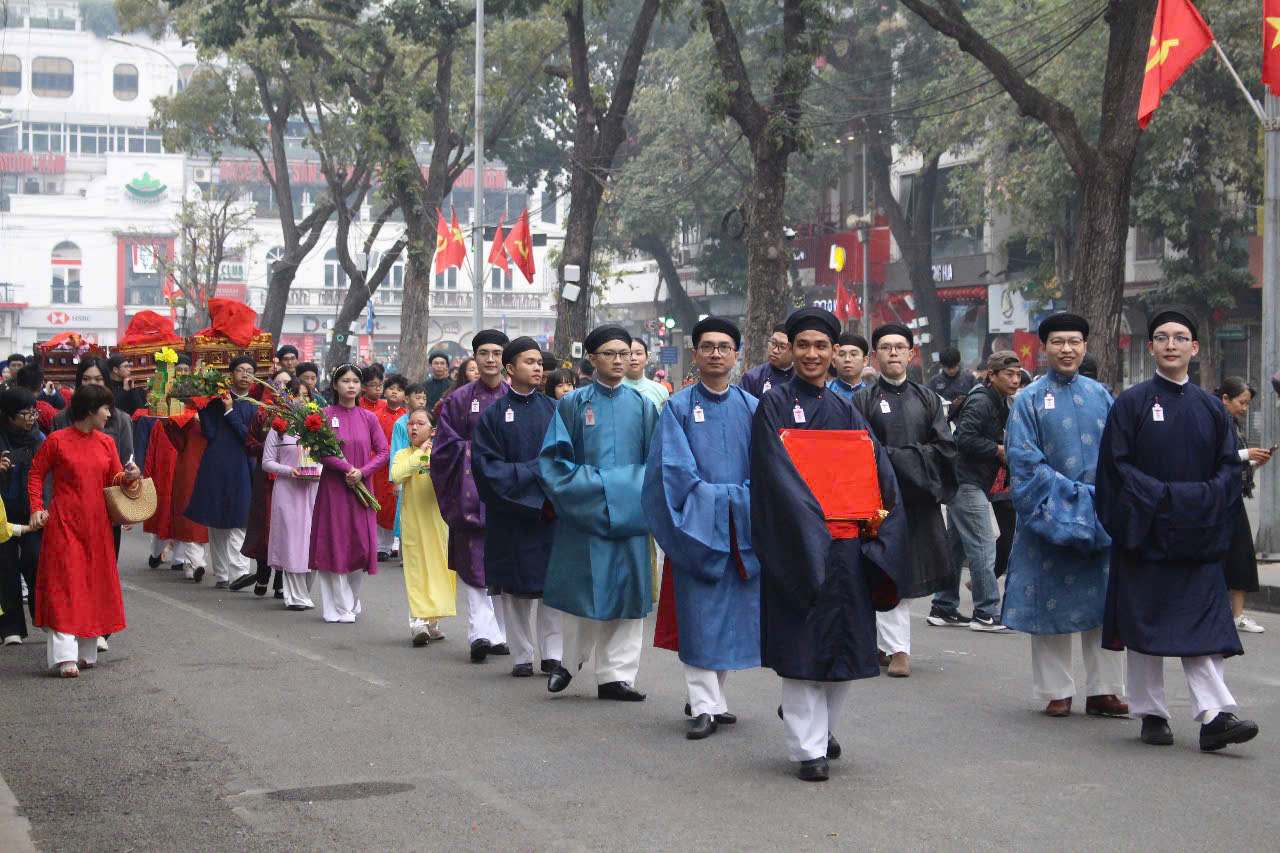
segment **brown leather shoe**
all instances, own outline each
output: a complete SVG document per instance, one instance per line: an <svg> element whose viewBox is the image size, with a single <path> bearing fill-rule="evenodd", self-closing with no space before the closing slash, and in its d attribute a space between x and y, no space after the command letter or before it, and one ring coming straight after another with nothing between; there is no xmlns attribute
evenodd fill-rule
<svg viewBox="0 0 1280 853"><path fill-rule="evenodd" d="M1064 699L1051 700L1046 706L1044 712L1047 716L1054 717L1066 717L1070 715L1072 700L1071 696Z"/></svg>
<svg viewBox="0 0 1280 853"><path fill-rule="evenodd" d="M887 669L887 675L891 677L904 678L910 676L910 670L909 655L904 652L896 652L890 656L890 660Z"/></svg>
<svg viewBox="0 0 1280 853"><path fill-rule="evenodd" d="M1086 713L1090 716L1096 716L1118 718L1129 718L1129 709L1128 704L1113 694L1104 694L1086 697Z"/></svg>
<svg viewBox="0 0 1280 853"><path fill-rule="evenodd" d="M878 650L877 651L879 665L882 669L890 665L891 658L882 651Z"/></svg>

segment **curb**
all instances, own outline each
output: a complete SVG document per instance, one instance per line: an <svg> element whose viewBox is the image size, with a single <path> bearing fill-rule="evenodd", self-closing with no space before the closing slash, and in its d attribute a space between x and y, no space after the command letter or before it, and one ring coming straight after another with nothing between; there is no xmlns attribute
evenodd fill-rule
<svg viewBox="0 0 1280 853"><path fill-rule="evenodd" d="M1258 592L1245 593L1245 608L1276 613L1280 613L1280 587L1263 585Z"/></svg>
<svg viewBox="0 0 1280 853"><path fill-rule="evenodd" d="M30 835L30 821L22 816L19 803L2 777L0 777L0 849L9 853L36 853L36 849Z"/></svg>

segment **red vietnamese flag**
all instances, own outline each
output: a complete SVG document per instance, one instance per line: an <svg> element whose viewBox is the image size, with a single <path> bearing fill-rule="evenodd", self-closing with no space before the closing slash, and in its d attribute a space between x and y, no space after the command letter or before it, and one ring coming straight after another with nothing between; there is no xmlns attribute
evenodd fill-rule
<svg viewBox="0 0 1280 853"><path fill-rule="evenodd" d="M1034 375L1036 370L1041 341L1036 333L1024 331L1013 331L1013 348L1026 370Z"/></svg>
<svg viewBox="0 0 1280 853"><path fill-rule="evenodd" d="M448 224L444 218L442 211L438 212L437 234L434 264L434 274L442 274L450 265L449 260L449 252L450 230Z"/></svg>
<svg viewBox="0 0 1280 853"><path fill-rule="evenodd" d="M1159 0L1154 20L1138 112L1139 127L1146 128L1163 95L1186 70L1215 40L1212 33L1191 0Z"/></svg>
<svg viewBox="0 0 1280 853"><path fill-rule="evenodd" d="M496 229L492 247L487 259L487 263L494 266L501 267L506 273L510 274L510 268L504 245L504 237L502 225L503 216L500 216Z"/></svg>
<svg viewBox="0 0 1280 853"><path fill-rule="evenodd" d="M450 228L450 242L447 252L449 259L449 266L455 266L461 268L465 262L467 254L466 244L459 224L455 207L452 214L452 222Z"/></svg>
<svg viewBox="0 0 1280 853"><path fill-rule="evenodd" d="M505 240L504 248L516 266L522 273L528 282L532 283L535 272L535 266L532 251L532 245L527 208L522 213L517 223Z"/></svg>
<svg viewBox="0 0 1280 853"><path fill-rule="evenodd" d="M1263 0L1263 36L1262 81L1274 95L1280 96L1280 0Z"/></svg>
<svg viewBox="0 0 1280 853"><path fill-rule="evenodd" d="M848 297L842 278L838 278L834 302L834 308L833 313L842 324L850 317L849 312L847 307Z"/></svg>

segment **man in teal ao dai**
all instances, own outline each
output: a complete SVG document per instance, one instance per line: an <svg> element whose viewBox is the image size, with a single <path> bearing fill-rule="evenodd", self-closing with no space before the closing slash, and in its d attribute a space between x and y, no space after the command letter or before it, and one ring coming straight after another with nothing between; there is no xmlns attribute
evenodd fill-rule
<svg viewBox="0 0 1280 853"><path fill-rule="evenodd" d="M1056 717L1068 716L1076 689L1072 674L1072 638L1078 636L1086 673L1086 713L1097 716L1125 716L1123 660L1120 653L1102 649L1101 641L1111 540L1094 511L1094 491L1100 441L1112 400L1105 386L1078 373L1087 347L1088 323L1080 316L1062 313L1046 318L1038 327L1051 370L1016 395L1006 429L1006 450L1017 525L1008 567L1002 624L1030 635L1035 696L1048 702L1044 713Z"/></svg>
<svg viewBox="0 0 1280 853"><path fill-rule="evenodd" d="M634 688L643 641L643 620L653 607L652 572L641 495L646 462L658 417L655 406L622 382L632 342L628 331L616 326L603 326L588 334L584 344L595 369L593 382L566 395L558 403L540 452L538 474L556 517L553 543L543 593L543 604L564 612L564 665L548 675L548 690L561 692L586 661L594 656L599 699L642 701L645 696Z"/></svg>

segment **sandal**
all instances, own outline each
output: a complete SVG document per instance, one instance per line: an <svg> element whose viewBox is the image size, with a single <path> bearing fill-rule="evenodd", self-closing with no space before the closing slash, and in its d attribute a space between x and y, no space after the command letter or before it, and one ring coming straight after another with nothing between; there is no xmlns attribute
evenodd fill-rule
<svg viewBox="0 0 1280 853"><path fill-rule="evenodd" d="M79 670L76 664L71 662L65 662L58 665L57 676L61 678L75 678L79 676Z"/></svg>

